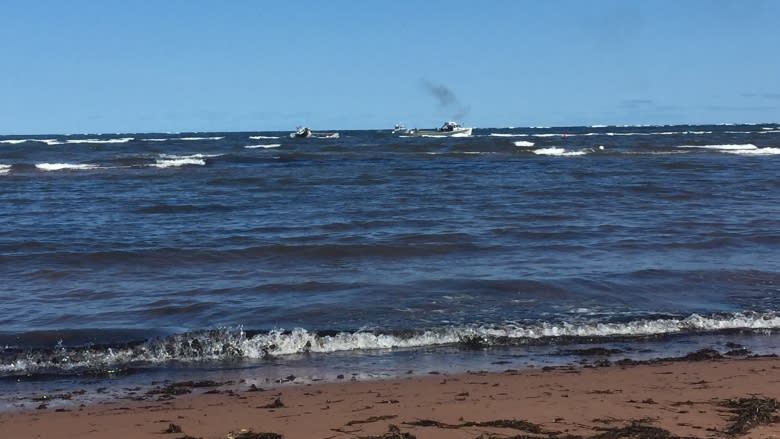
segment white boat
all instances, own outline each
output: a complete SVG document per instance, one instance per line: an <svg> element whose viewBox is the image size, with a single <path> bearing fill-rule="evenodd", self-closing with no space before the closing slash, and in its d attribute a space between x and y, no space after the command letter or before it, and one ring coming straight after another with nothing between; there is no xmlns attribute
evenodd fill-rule
<svg viewBox="0 0 780 439"><path fill-rule="evenodd" d="M296 131L289 134L290 138L339 138L339 132L313 132L310 128L306 127L298 127Z"/></svg>
<svg viewBox="0 0 780 439"><path fill-rule="evenodd" d="M473 127L462 127L457 122L449 121L443 124L440 128L432 130L419 130L417 129L409 130L407 134L414 136L446 137L466 137L471 136Z"/></svg>
<svg viewBox="0 0 780 439"><path fill-rule="evenodd" d="M410 130L405 127L404 125L399 123L395 125L394 129L392 130L392 134L408 134Z"/></svg>

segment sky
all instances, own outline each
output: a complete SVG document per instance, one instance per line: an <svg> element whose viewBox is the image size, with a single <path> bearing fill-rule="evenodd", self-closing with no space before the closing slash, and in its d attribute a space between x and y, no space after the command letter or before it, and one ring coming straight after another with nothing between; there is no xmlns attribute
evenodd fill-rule
<svg viewBox="0 0 780 439"><path fill-rule="evenodd" d="M388 129L400 122L409 127L436 127L450 118L473 127L744 123L780 122L780 0L656 0L650 1L604 0L407 1L335 0L266 1L256 0L0 0L0 134L250 131L293 131L297 125L316 129Z"/></svg>

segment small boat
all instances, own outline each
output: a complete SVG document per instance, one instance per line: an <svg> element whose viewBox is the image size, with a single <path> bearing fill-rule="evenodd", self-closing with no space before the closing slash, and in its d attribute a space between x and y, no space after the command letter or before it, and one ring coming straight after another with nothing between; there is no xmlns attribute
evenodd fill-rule
<svg viewBox="0 0 780 439"><path fill-rule="evenodd" d="M417 129L409 130L407 134L414 136L446 137L466 137L471 136L473 127L462 127L457 122L449 121L443 124L440 128L433 130L419 130Z"/></svg>
<svg viewBox="0 0 780 439"><path fill-rule="evenodd" d="M393 131L392 129L392 134L408 134L410 130L405 127L404 125L399 123L395 125Z"/></svg>
<svg viewBox="0 0 780 439"><path fill-rule="evenodd" d="M290 138L339 138L339 132L313 132L310 128L306 127L298 127L296 131L289 134Z"/></svg>

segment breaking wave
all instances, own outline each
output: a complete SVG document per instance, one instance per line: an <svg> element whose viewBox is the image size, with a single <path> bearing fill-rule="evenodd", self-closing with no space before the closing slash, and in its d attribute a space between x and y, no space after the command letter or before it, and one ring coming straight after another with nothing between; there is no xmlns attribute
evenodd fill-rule
<svg viewBox="0 0 780 439"><path fill-rule="evenodd" d="M713 145L682 145L678 148L694 148L714 150L727 153L745 155L775 155L780 154L780 148L766 147L762 148L752 144L715 144Z"/></svg>
<svg viewBox="0 0 780 439"><path fill-rule="evenodd" d="M514 144L515 146L520 147L532 147L536 144L534 142L526 141L515 141Z"/></svg>
<svg viewBox="0 0 780 439"><path fill-rule="evenodd" d="M10 171L11 167L11 165L0 164L0 175L2 175L6 174Z"/></svg>
<svg viewBox="0 0 780 439"><path fill-rule="evenodd" d="M91 164L82 164L60 163L41 163L34 165L37 169L45 171L75 170L87 170L96 169L98 166Z"/></svg>
<svg viewBox="0 0 780 439"><path fill-rule="evenodd" d="M578 151L567 151L566 149L558 147L551 147L547 148L543 148L532 151L537 155L560 156L580 156L585 155L589 152L584 150Z"/></svg>
<svg viewBox="0 0 780 439"><path fill-rule="evenodd" d="M259 144L255 145L246 145L243 147L247 149L266 148L276 148L281 146L281 144Z"/></svg>
<svg viewBox="0 0 780 439"><path fill-rule="evenodd" d="M161 168L165 168L187 166L205 166L207 158L217 157L222 154L199 154L186 155L182 156L176 155L161 154L154 164L150 165L151 166Z"/></svg>
<svg viewBox="0 0 780 439"><path fill-rule="evenodd" d="M274 139L278 139L281 137L277 136L263 136L259 135L257 136L249 136L249 139L255 140Z"/></svg>
<svg viewBox="0 0 780 439"><path fill-rule="evenodd" d="M6 144L10 144L15 145L30 142L44 143L48 145L60 145L65 143L54 139L7 139L5 140L0 140L0 143Z"/></svg>
<svg viewBox="0 0 780 439"><path fill-rule="evenodd" d="M220 140L224 139L224 136L217 136L213 137L180 137L172 140L191 141L214 140Z"/></svg>
<svg viewBox="0 0 780 439"><path fill-rule="evenodd" d="M127 137L123 138L101 139L88 138L90 139L69 139L64 142L70 144L111 144L126 143L134 140L134 137Z"/></svg>
<svg viewBox="0 0 780 439"><path fill-rule="evenodd" d="M640 319L624 322L585 321L581 322L511 322L499 325L476 325L454 326L423 330L392 331L388 332L360 330L353 332L315 332L300 328L288 331L280 329L251 334L240 328L233 330L225 328L190 332L147 340L116 345L68 347L61 344L47 349L26 349L6 347L0 354L0 376L12 376L36 374L69 374L121 369L168 362L253 359L305 353L329 353L346 351L419 348L443 345L461 345L465 348L530 344L599 343L611 337L636 337L660 336L684 333L707 333L729 330L771 331L780 328L780 315L775 311L763 313L752 312L706 315L692 314L683 318Z"/></svg>

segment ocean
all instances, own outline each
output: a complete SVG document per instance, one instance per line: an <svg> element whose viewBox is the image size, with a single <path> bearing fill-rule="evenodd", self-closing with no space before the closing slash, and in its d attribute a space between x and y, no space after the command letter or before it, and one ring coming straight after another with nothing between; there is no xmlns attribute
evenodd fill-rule
<svg viewBox="0 0 780 439"><path fill-rule="evenodd" d="M0 137L0 408L35 406L39 395L78 389L87 394L119 396L138 385L195 378L257 385L394 377L401 375L533 367L594 361L587 352L612 358L652 359L704 349L770 355L780 352L780 124L739 125L476 128L472 137L401 137L388 130L340 131L340 138L291 139L288 132L136 133Z"/></svg>

